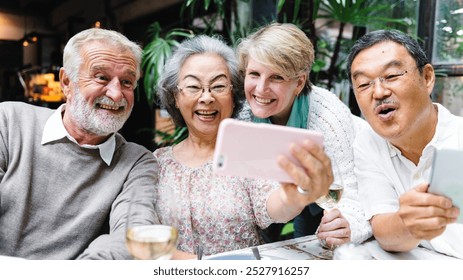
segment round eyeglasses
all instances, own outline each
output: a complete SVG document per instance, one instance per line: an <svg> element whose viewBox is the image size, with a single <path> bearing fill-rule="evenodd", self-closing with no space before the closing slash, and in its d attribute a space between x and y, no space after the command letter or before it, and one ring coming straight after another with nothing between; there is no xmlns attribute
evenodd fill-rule
<svg viewBox="0 0 463 280"><path fill-rule="evenodd" d="M395 74L390 74L375 78L376 79L365 81L359 80L359 82L354 85L355 89L355 92L362 95L372 93L377 79L381 85L386 88L389 88L396 85L400 84L401 80L404 75L408 73L408 72L409 71L405 70Z"/></svg>
<svg viewBox="0 0 463 280"><path fill-rule="evenodd" d="M207 86L191 85L187 85L181 88L178 84L177 86L178 90L182 92L187 96L192 97L198 97L202 95L206 89L213 95L216 96L222 96L227 95L230 93L229 88L231 89L232 88L232 84L228 84L218 83L220 84L215 84Z"/></svg>

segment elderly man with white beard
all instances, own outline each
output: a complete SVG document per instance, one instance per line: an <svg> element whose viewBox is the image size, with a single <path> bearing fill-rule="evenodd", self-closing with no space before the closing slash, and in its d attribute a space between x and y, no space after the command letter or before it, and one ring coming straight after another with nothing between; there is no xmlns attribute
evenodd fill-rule
<svg viewBox="0 0 463 280"><path fill-rule="evenodd" d="M114 31L93 28L80 32L71 38L64 49L63 65L59 75L61 87L67 99L65 104L54 110L18 102L5 102L0 104L0 254L31 259L126 259L131 258L125 246L125 226L127 209L131 191L137 188L154 188L157 182L157 163L151 152L139 145L127 142L117 131L121 128L131 113L134 101L134 90L140 74L141 48L121 34Z"/></svg>

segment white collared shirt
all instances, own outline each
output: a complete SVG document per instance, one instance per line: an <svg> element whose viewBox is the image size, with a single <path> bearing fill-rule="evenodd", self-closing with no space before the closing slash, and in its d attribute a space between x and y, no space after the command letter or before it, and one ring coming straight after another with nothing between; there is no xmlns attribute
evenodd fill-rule
<svg viewBox="0 0 463 280"><path fill-rule="evenodd" d="M98 145L86 145L88 144L81 145L69 134L64 126L61 113L65 110L65 104L62 104L50 117L47 121L44 128L42 138L41 144L43 145L48 143L54 141L67 137L71 141L84 148L93 149L99 149L100 155L103 161L109 166L110 166L115 150L116 143L115 142L115 135L114 133L104 142Z"/></svg>
<svg viewBox="0 0 463 280"><path fill-rule="evenodd" d="M396 212L399 208L399 197L420 183L429 182L434 149L441 148L463 149L463 118L452 115L443 105L434 103L438 109L438 120L435 135L424 149L417 165L404 157L398 149L374 132L371 128L363 130L354 142L355 169L359 182L358 190L365 213L368 219L378 214ZM429 241L421 241L422 245L442 253L463 258L463 224L449 224L443 234Z"/></svg>

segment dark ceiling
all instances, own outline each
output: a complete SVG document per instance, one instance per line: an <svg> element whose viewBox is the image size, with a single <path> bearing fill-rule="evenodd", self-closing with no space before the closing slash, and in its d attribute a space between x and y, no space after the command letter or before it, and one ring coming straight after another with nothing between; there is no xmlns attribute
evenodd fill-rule
<svg viewBox="0 0 463 280"><path fill-rule="evenodd" d="M8 12L9 13L23 15L46 16L56 7L67 0L0 0L0 11Z"/></svg>

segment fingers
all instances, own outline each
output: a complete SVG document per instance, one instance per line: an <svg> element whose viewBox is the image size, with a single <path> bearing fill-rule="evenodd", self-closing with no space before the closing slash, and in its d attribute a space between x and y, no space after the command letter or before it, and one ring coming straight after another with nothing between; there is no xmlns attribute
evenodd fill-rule
<svg viewBox="0 0 463 280"><path fill-rule="evenodd" d="M330 210L324 210L324 214L321 220L321 224L325 224L329 223L334 220L338 218L340 218L344 219L339 209L335 208L334 208Z"/></svg>
<svg viewBox="0 0 463 280"><path fill-rule="evenodd" d="M306 191L309 193L302 194L298 189L296 185L288 183L282 183L280 184L282 192L280 194L280 199L284 202L287 207L293 207L300 212L306 206L315 201L319 197L311 191Z"/></svg>
<svg viewBox="0 0 463 280"><path fill-rule="evenodd" d="M343 217L338 209L334 209L327 212L322 219L318 231L317 236L320 240L324 240L328 246L338 246L345 243L350 241L351 233L350 227L348 221Z"/></svg>
<svg viewBox="0 0 463 280"><path fill-rule="evenodd" d="M421 184L402 195L399 200L400 204L415 206L433 206L441 208L447 208L447 209L452 207L452 202L449 198L431 193L427 193L428 184Z"/></svg>
<svg viewBox="0 0 463 280"><path fill-rule="evenodd" d="M429 240L442 234L448 224L456 222L458 215L455 213L459 213L459 209L454 207L447 210L453 213L449 215L445 214L442 216L431 214L424 214L427 213L431 213L442 212L442 208L434 209L431 207L415 207L414 212L410 210L407 212L402 209L399 209L399 216L401 217L404 224L412 235L413 236L418 239L424 239ZM417 214L413 213L417 212Z"/></svg>
<svg viewBox="0 0 463 280"><path fill-rule="evenodd" d="M329 211L326 211L326 213L321 220L321 222L319 228L319 232L327 232L334 231L340 229L347 228L350 233L349 225L348 221L344 218L338 209L333 209Z"/></svg>
<svg viewBox="0 0 463 280"><path fill-rule="evenodd" d="M461 211L457 208L452 206L451 200L445 197L429 193L427 193L427 184L422 184L407 192L399 198L399 204L400 204L398 213L405 226L414 238L429 240L443 233L447 225L455 222Z"/></svg>
<svg viewBox="0 0 463 280"><path fill-rule="evenodd" d="M278 162L281 168L285 170L295 181L294 187L299 186L302 191L307 191L313 200L312 201L328 193L329 187L333 180L333 176L331 168L331 163L328 156L325 153L322 148L306 139L306 141L301 145L292 144L290 148L291 153L298 163L298 165L290 161L287 157L283 156L278 158Z"/></svg>
<svg viewBox="0 0 463 280"><path fill-rule="evenodd" d="M436 217L440 217L446 220L451 220L455 219L459 216L460 212L458 208L452 206L451 200L445 197L425 192L423 185L421 185L402 195L399 199L399 215L404 219L423 219Z"/></svg>
<svg viewBox="0 0 463 280"><path fill-rule="evenodd" d="M436 223L436 221L421 221L416 223L407 225L407 227L414 238L419 239L430 240L440 235L445 231L446 225L446 224L442 225L441 223ZM430 226L428 226L432 224L439 224L439 226L433 226L435 227Z"/></svg>
<svg viewBox="0 0 463 280"><path fill-rule="evenodd" d="M332 183L333 177L331 165L331 162L329 158L321 147L308 140L304 141L302 147L295 144L291 145L291 152L294 157L300 162L303 167L307 172L309 176L318 175L316 178L318 180L324 180L322 179L331 180Z"/></svg>

